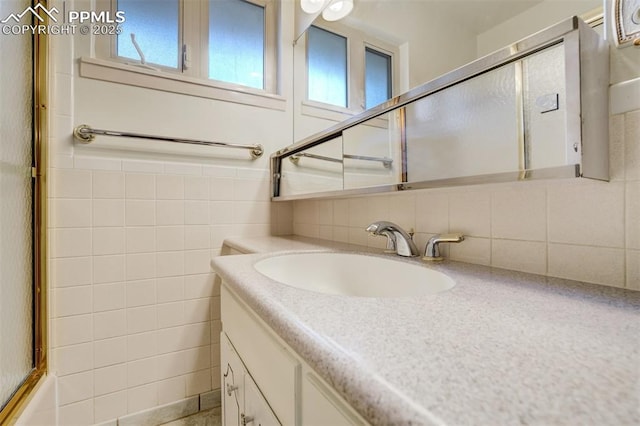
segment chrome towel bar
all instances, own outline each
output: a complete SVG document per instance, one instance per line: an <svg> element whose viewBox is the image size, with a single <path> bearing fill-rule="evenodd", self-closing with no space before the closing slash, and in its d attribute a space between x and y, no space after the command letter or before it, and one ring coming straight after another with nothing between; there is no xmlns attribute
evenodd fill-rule
<svg viewBox="0 0 640 426"><path fill-rule="evenodd" d="M83 143L90 143L95 139L95 135L99 135L119 137L125 137L152 140L156 140L197 145L212 146L239 149L245 149L250 150L250 154L253 160L262 156L264 152L263 146L259 144L252 145L234 144L221 142L205 141L189 139L160 136L128 132L94 129L87 125L79 125L74 130L73 134L76 139Z"/></svg>
<svg viewBox="0 0 640 426"><path fill-rule="evenodd" d="M343 160L331 157L324 156L305 152L302 152L289 156L289 160L293 163L297 165L299 161L300 157L305 157L320 160L339 163L343 163ZM366 156L347 154L343 154L343 158L350 159L368 161L381 162L385 168L390 168L394 160L386 157L378 157Z"/></svg>

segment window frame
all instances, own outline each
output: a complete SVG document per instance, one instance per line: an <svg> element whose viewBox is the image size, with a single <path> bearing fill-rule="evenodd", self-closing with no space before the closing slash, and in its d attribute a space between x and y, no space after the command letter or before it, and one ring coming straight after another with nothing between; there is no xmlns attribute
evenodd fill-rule
<svg viewBox="0 0 640 426"><path fill-rule="evenodd" d="M366 110L365 88L366 68L366 47L387 55L391 57L391 97L397 96L399 89L398 72L400 53L400 47L390 42L369 35L362 31L347 26L338 22L314 22L313 26L347 38L347 108L308 99L309 89L308 68L308 44L306 31L303 39L305 56L304 65L304 91L305 95L302 101L303 111L306 115L315 116L320 118L341 117L346 117L354 115Z"/></svg>
<svg viewBox="0 0 640 426"><path fill-rule="evenodd" d="M92 36L93 54L88 58L82 58L80 62L80 76L190 95L194 94L193 85L203 86L203 93L196 96L222 100L280 110L285 108L278 77L279 52L278 43L280 32L279 25L280 4L278 0L241 0L263 7L265 12L264 59L263 89L208 78L209 1L199 1L179 0L179 58L178 69L149 63L153 67L158 68L160 72L137 66L131 59L117 56L117 36ZM117 0L96 0L96 9L115 12L117 8ZM184 63L181 51L186 44L188 63Z"/></svg>

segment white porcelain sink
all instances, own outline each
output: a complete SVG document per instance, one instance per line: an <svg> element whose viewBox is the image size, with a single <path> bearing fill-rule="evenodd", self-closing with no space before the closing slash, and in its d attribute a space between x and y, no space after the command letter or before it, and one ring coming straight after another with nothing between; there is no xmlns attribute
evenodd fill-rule
<svg viewBox="0 0 640 426"><path fill-rule="evenodd" d="M445 291L455 286L455 282L445 274L419 265L381 257L344 253L321 253L315 252L277 256L258 261L254 266L258 272L274 280L286 285L306 290L328 294L367 297L404 297L428 295Z"/></svg>

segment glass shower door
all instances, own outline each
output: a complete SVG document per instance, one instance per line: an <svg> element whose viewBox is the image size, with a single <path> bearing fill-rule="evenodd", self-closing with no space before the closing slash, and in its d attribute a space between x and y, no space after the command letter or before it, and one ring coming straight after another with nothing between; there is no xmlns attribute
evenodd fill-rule
<svg viewBox="0 0 640 426"><path fill-rule="evenodd" d="M33 51L31 34L21 35L4 35L0 36L0 50L2 57L0 64L0 407L4 407L30 375L34 368L34 304L33 207L34 193L32 173L33 159ZM29 1L1 0L0 5L0 17L20 12L30 5Z"/></svg>

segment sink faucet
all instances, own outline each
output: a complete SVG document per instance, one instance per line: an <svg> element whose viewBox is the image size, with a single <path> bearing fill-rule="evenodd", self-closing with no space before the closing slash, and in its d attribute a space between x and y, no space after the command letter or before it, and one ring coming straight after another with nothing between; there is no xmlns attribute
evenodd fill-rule
<svg viewBox="0 0 640 426"><path fill-rule="evenodd" d="M458 243L464 240L463 234L459 233L453 233L449 234L436 235L430 238L425 248L425 253L422 260L433 261L440 261L444 258L440 256L439 247L439 243Z"/></svg>
<svg viewBox="0 0 640 426"><path fill-rule="evenodd" d="M419 252L411 236L398 225L394 223L385 221L380 221L370 224L365 230L373 235L383 235L387 237L387 249L394 250L397 255L408 257L414 257L419 256Z"/></svg>

